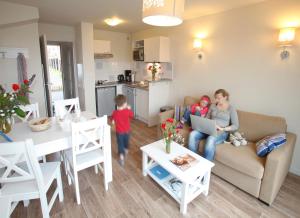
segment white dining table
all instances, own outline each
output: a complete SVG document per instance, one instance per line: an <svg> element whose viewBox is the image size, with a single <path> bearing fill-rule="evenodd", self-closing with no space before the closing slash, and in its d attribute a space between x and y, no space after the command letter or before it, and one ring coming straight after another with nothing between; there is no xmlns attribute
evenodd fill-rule
<svg viewBox="0 0 300 218"><path fill-rule="evenodd" d="M28 123L18 123L14 124L11 131L7 134L14 142L19 141L23 141L27 139L32 139L34 144L35 152L37 157L43 156L51 154L72 148L71 138L72 136L71 127L69 124L69 128L63 127L62 126L56 117L51 117L51 127L44 131L37 132L33 132L28 125ZM110 134L106 134L110 136L109 137L106 142L108 147L106 150L107 154L106 163L106 169L105 169L108 182L112 182L112 168L111 145L111 141ZM80 117L76 117L75 113L72 116L72 122L78 122L85 121L98 118L92 113L84 111L80 113ZM0 143L8 142L2 137L0 136ZM5 203L4 201L0 201L0 203ZM1 144L0 147L1 150Z"/></svg>
<svg viewBox="0 0 300 218"><path fill-rule="evenodd" d="M38 157L47 155L68 149L72 147L71 142L71 128L62 128L58 121L56 117L51 117L51 127L45 131L37 132L33 132L28 125L28 123L18 123L14 124L11 131L7 135L14 141L23 141L27 139L32 139L34 144L36 155ZM83 111L80 115L83 120L95 119L96 117L95 115L89 112ZM0 137L0 143L6 142L3 137Z"/></svg>

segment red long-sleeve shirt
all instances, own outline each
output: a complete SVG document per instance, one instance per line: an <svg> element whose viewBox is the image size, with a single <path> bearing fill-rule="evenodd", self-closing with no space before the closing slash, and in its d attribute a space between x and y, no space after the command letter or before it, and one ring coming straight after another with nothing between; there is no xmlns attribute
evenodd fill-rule
<svg viewBox="0 0 300 218"><path fill-rule="evenodd" d="M122 110L117 110L113 111L112 115L112 119L115 123L116 127L116 132L119 133L128 133L130 130L130 121L133 117L134 115L132 111L133 110L128 109L124 109Z"/></svg>
<svg viewBox="0 0 300 218"><path fill-rule="evenodd" d="M206 115L208 112L209 108L207 107L205 107L201 108L200 105L199 103L195 103L197 104L193 104L191 107L191 113L194 115L195 114L197 110L196 111L196 107L200 107L201 109L200 108L200 112L199 110L201 116L206 116Z"/></svg>

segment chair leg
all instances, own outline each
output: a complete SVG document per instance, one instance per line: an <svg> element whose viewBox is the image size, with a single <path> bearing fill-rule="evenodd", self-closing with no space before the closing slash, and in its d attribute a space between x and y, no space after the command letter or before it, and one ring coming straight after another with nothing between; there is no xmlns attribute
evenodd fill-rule
<svg viewBox="0 0 300 218"><path fill-rule="evenodd" d="M24 207L28 207L30 203L30 201L29 200L25 200L23 201Z"/></svg>
<svg viewBox="0 0 300 218"><path fill-rule="evenodd" d="M62 202L63 202L63 197L64 199L63 192L63 187L61 178L61 174L60 167L57 172L57 176L56 178L57 182L57 186L59 194L59 201Z"/></svg>
<svg viewBox="0 0 300 218"><path fill-rule="evenodd" d="M76 194L77 204L80 205L80 195L79 184L78 177L78 173L74 171L74 182Z"/></svg>
<svg viewBox="0 0 300 218"><path fill-rule="evenodd" d="M68 180L69 187L72 183L72 181L70 175L71 171L70 173L70 166L68 162L66 161L67 162L66 165L66 173Z"/></svg>
<svg viewBox="0 0 300 218"><path fill-rule="evenodd" d="M42 157L43 163L46 163L46 156L44 156Z"/></svg>
<svg viewBox="0 0 300 218"><path fill-rule="evenodd" d="M94 166L95 170L95 173L98 174L98 165L96 165Z"/></svg>
<svg viewBox="0 0 300 218"><path fill-rule="evenodd" d="M50 213L49 209L46 195L45 193L44 193L40 195L41 208L42 210L43 218L49 218L49 211Z"/></svg>
<svg viewBox="0 0 300 218"><path fill-rule="evenodd" d="M107 179L108 181L107 174L106 164L104 162L103 166L103 170L104 170L103 174L104 180L105 190L108 191L108 184Z"/></svg>
<svg viewBox="0 0 300 218"><path fill-rule="evenodd" d="M63 152L61 150L60 155L61 163L64 159Z"/></svg>

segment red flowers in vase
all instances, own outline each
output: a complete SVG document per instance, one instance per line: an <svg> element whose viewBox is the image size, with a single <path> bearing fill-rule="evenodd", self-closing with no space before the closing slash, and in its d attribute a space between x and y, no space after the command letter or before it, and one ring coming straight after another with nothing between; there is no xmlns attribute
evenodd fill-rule
<svg viewBox="0 0 300 218"><path fill-rule="evenodd" d="M20 84L11 84L12 92L7 92L0 84L0 123L2 123L8 119L9 119L13 116L11 115L16 115L22 118L26 116L26 113L22 110L20 106L23 105L29 104L29 100L28 99L27 94L30 93L29 86L29 81L24 79L24 83L20 85ZM1 126L0 124L0 128L1 130Z"/></svg>
<svg viewBox="0 0 300 218"><path fill-rule="evenodd" d="M176 138L177 135L179 130L177 129L176 128L176 120L175 120L172 118L168 118L166 121L161 124L161 128L163 133L163 135L166 145L166 149L167 153L170 153L170 144L172 140Z"/></svg>

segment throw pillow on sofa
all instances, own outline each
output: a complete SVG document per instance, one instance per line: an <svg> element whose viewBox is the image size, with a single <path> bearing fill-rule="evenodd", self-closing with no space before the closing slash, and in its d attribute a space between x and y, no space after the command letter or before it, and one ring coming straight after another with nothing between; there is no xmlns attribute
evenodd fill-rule
<svg viewBox="0 0 300 218"><path fill-rule="evenodd" d="M276 135L268 136L267 136L256 143L256 147L257 155L261 157L263 157L265 156L273 150L279 147L286 142L286 134L274 134Z"/></svg>

